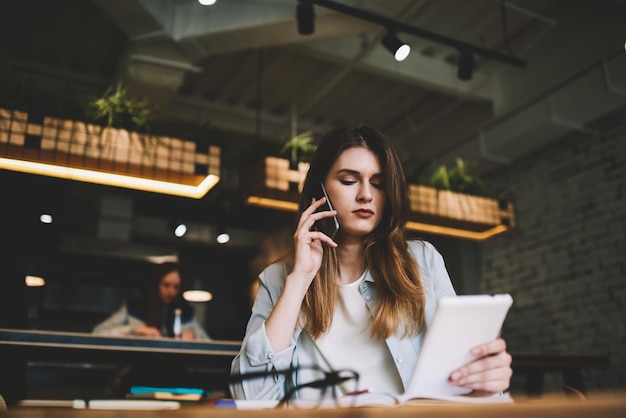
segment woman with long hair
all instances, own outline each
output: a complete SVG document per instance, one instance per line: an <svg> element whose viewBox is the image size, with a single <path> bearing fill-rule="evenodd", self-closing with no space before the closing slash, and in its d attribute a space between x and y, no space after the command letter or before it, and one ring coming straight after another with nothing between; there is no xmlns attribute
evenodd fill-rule
<svg viewBox="0 0 626 418"><path fill-rule="evenodd" d="M231 373L237 375L254 374L262 378L233 380L230 386L233 397L241 399L282 399L288 391L311 378L307 373L316 373L302 366L297 374L281 373L304 365L323 370L351 369L359 373L362 386L378 392L402 393L408 385L420 351L425 329L431 321L438 299L455 294L442 257L431 244L420 240L407 240L405 227L409 212L408 190L400 159L389 139L371 125L361 124L356 126L337 128L325 135L313 155L303 187L295 231L293 237L294 250L290 256L267 267L259 276L260 284L240 352L232 362ZM511 358L502 339L498 338L471 350L477 359L451 373L450 384L472 390L474 395L488 395L507 390L512 372L510 366ZM336 216L340 227L334 238L320 231L316 222ZM322 182L335 210L317 210L327 203L325 197L317 198Z"/></svg>
<svg viewBox="0 0 626 418"><path fill-rule="evenodd" d="M196 319L193 307L182 298L182 280L179 265L173 262L167 262L155 266L153 278L149 283L145 297L128 298L122 306L108 318L94 328L93 333L101 335L130 336L148 337L149 338L174 337L173 325L176 309L180 310L181 329L180 338L185 340L196 339L208 339L208 336Z"/></svg>

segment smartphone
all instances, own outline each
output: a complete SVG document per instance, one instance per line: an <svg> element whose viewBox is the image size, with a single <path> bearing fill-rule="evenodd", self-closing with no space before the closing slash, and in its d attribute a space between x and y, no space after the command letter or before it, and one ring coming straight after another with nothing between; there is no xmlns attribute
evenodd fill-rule
<svg viewBox="0 0 626 418"><path fill-rule="evenodd" d="M333 239L337 233L339 229L339 224L336 216L325 218L316 221L314 225L317 229ZM325 188L323 182L320 182L318 187L315 191L313 195L316 200L318 200L325 196L326 202L315 211L317 212L328 211L332 211L333 209L332 205Z"/></svg>

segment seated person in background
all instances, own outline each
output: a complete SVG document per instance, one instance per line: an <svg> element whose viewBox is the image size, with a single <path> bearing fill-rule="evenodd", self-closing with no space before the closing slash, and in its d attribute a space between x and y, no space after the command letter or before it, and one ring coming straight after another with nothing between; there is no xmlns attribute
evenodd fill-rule
<svg viewBox="0 0 626 418"><path fill-rule="evenodd" d="M197 321L193 307L183 299L181 293L182 281L179 267L177 263L169 262L158 265L156 269L155 279L150 282L146 299L130 298L115 312L108 318L94 327L93 333L98 335L117 336L139 336L152 338L167 337L174 337L173 326L175 309L181 309L181 339L189 340L194 339L209 339L208 335Z"/></svg>

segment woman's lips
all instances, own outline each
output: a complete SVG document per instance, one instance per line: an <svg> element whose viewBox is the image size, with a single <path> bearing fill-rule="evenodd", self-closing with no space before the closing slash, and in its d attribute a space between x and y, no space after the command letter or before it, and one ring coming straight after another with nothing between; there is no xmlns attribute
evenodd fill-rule
<svg viewBox="0 0 626 418"><path fill-rule="evenodd" d="M360 217L364 218L368 218L373 216L374 214L374 212L370 210L362 209L358 209L360 210L353 211L353 213Z"/></svg>

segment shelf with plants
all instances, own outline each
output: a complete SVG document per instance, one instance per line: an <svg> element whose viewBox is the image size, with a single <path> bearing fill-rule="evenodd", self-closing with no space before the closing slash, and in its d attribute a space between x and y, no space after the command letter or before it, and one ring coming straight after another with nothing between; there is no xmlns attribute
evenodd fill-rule
<svg viewBox="0 0 626 418"><path fill-rule="evenodd" d="M452 168L442 164L429 180L430 185L409 184L410 208L409 229L421 232L453 236L478 241L483 241L505 232L515 227L515 215L513 205L510 201L486 196L487 192L483 183L478 179L469 175L463 160L458 158Z"/></svg>
<svg viewBox="0 0 626 418"><path fill-rule="evenodd" d="M303 182L309 167L308 159L316 147L312 142L313 138L311 130L292 137L285 141L280 149L275 151L277 155L267 155L247 169L243 176L243 191L246 203L254 205L289 211L296 211L298 207L299 197ZM270 149L275 147L269 145Z"/></svg>
<svg viewBox="0 0 626 418"><path fill-rule="evenodd" d="M67 178L78 179L84 174L94 182L98 182L105 177L112 180L101 180L103 184L108 184L131 187L145 185L146 190L185 195L188 191L191 197L201 197L219 180L220 160L220 148L216 146L199 147L197 142L169 136L159 136L151 133L151 126L155 120L147 102L129 98L122 85L118 84L115 89L109 89L104 95L89 102L87 117L83 120L67 119L14 109L0 108L0 163L3 168ZM127 182L116 183L116 179Z"/></svg>
<svg viewBox="0 0 626 418"><path fill-rule="evenodd" d="M515 227L515 217L513 204L509 201L488 196L484 184L478 179L469 175L462 159L458 159L453 167L442 165L428 180L428 184L409 184L410 215L407 226L410 230L426 233L451 236L463 239L482 241L503 233ZM267 156L247 169L243 176L243 191L246 202L250 204L288 211L297 211L302 183L308 169L308 163L301 158L314 150L308 139L294 137L286 142L280 152L290 152L290 158Z"/></svg>

